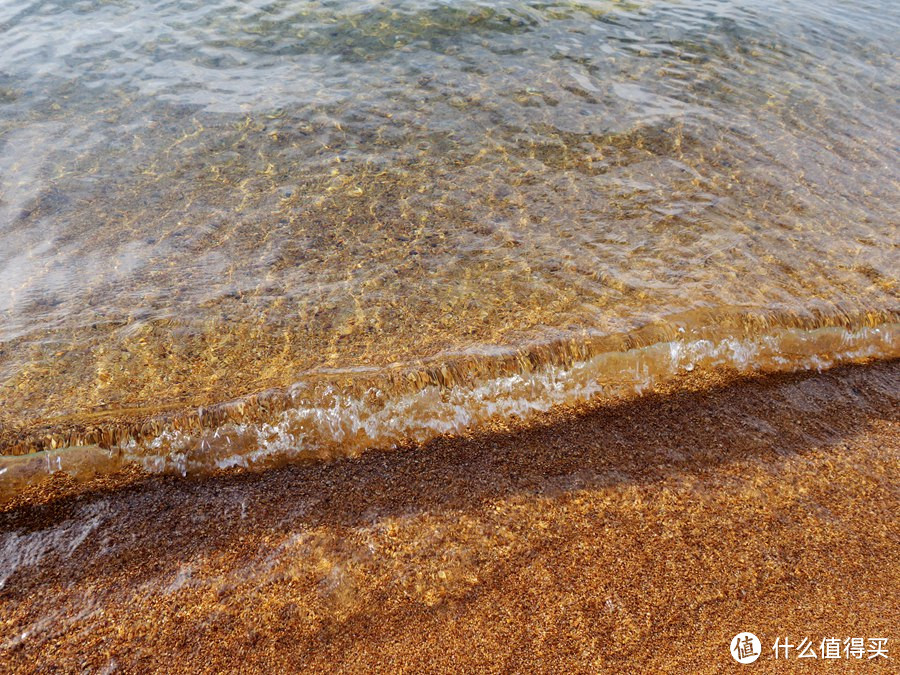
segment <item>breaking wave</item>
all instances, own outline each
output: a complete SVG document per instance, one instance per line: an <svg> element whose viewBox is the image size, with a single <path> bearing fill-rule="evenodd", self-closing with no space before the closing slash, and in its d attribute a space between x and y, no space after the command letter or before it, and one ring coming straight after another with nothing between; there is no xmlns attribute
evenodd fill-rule
<svg viewBox="0 0 900 675"><path fill-rule="evenodd" d="M461 357L453 365L388 372L334 372L302 381L285 391L270 391L182 414L69 435L70 443L51 435L44 438L48 450L0 457L0 497L9 496L59 470L75 476L90 476L136 463L151 472L199 474L233 468L268 468L291 460L351 456L370 449L384 449L525 419L558 406L618 401L640 395L692 371L712 372L723 368L742 375L828 368L839 364L900 357L900 323L888 322L859 328L840 326L778 328L761 335L695 336L681 326L671 338L628 348L635 336L619 338L622 349L610 349L582 358L570 356L591 348L570 342L536 348L529 353L501 354L471 362Z"/></svg>

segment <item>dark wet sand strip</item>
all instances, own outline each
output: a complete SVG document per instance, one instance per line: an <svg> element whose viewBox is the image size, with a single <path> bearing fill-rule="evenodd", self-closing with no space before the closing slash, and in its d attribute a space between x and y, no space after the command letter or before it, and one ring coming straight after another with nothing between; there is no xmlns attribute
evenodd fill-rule
<svg viewBox="0 0 900 675"><path fill-rule="evenodd" d="M608 408L555 411L528 425L430 442L421 447L267 471L192 479L124 473L77 486L64 477L32 489L0 512L0 657L4 670L237 671L311 670L346 671L624 671L719 672L732 665L727 642L743 629L760 635L768 662L775 637L888 637L893 661L900 657L900 480L900 361L825 372L724 381L707 388L662 392ZM792 660L780 667L809 670L807 662Z"/></svg>

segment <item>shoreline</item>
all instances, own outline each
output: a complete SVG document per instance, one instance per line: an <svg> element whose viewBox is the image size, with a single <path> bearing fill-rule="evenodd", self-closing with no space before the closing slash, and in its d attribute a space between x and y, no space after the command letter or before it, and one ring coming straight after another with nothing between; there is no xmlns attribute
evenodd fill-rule
<svg viewBox="0 0 900 675"><path fill-rule="evenodd" d="M416 364L397 364L384 368L311 371L289 385L270 387L225 400L155 404L137 401L122 405L106 404L97 409L65 412L42 419L20 418L0 409L0 459L43 452L95 446L105 449L133 446L141 448L161 442L179 454L191 454L190 445L216 445L214 432L220 428L277 426L300 408L326 413L335 399L344 405L370 407L374 390L381 406L410 402L432 390L444 397L461 396L468 413L477 419L485 415L483 408L492 401L478 400L479 392L516 376L529 385L515 395L529 408L541 411L561 403L598 405L590 399L603 397L608 403L636 395L695 370L719 371L731 369L745 375L827 368L842 364L900 357L899 324L891 311L856 317L820 317L816 320L720 310L716 313L694 313L708 321L698 323L695 315L674 316L626 333L538 343L519 349L510 348L491 355L458 354L446 360L431 358ZM402 431L389 438L368 438L361 449L382 448L412 440L422 442L435 435L414 426L409 440ZM322 439L322 446L347 444L343 437ZM316 447L320 456L334 456L333 448ZM436 417L447 413L439 408L429 411Z"/></svg>
<svg viewBox="0 0 900 675"><path fill-rule="evenodd" d="M43 666L140 669L335 668L348 671L436 669L622 671L635 668L715 672L732 663L727 646L733 634L747 629L760 636L766 661L776 637L889 637L900 620L897 513L900 509L900 360L811 372L738 378L591 409L568 408L541 414L531 421L403 448L267 470L185 478L127 472L80 484L59 476L0 508L0 653L14 671ZM807 664L793 660L779 665L800 669Z"/></svg>
<svg viewBox="0 0 900 675"><path fill-rule="evenodd" d="M520 370L486 379L438 368L434 377L425 377L422 370L408 382L410 391L371 382L364 388L359 381L347 389L301 385L196 410L187 416L93 430L89 438L71 437L65 443L52 434L42 437L45 450L5 454L0 444L0 506L61 471L82 482L104 474L135 473L134 465L148 472L188 475L217 475L227 469L261 471L296 462L325 460L424 444L433 438L454 438L496 430L520 429L605 407L614 408L649 393L666 394L720 386L735 379L832 368L845 364L875 363L899 358L896 322L849 333L839 328L791 330L745 340L677 339L619 351L605 351L587 359L556 366L552 359L540 367L522 361Z"/></svg>

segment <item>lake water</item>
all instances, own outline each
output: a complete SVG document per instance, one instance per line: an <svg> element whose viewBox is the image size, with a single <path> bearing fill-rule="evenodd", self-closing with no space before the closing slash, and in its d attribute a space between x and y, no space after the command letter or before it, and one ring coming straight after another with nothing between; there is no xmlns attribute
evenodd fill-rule
<svg viewBox="0 0 900 675"><path fill-rule="evenodd" d="M345 453L453 432L560 404L637 393L691 369L729 366L744 372L821 368L842 361L900 356L898 282L900 5L890 2L541 2L130 0L64 1L0 1L0 372L0 480L14 490L46 470L137 459L149 468L188 471Z"/></svg>

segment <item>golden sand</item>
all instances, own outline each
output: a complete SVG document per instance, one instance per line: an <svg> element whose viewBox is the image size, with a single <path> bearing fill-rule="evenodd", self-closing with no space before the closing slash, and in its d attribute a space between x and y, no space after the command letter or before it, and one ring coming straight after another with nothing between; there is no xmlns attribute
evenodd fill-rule
<svg viewBox="0 0 900 675"><path fill-rule="evenodd" d="M655 393L621 405L551 412L526 425L329 462L312 462L260 473L225 474L199 479L144 475L134 470L79 485L60 474L50 483L31 488L0 511L0 662L3 670L253 672L306 671L351 672L720 672L736 666L728 651L732 635L745 630L760 636L764 653L755 667L770 671L810 670L806 660L773 661L775 638L887 637L891 661L833 662L833 668L857 665L888 670L896 664L900 601L900 412L900 361L811 373L704 383L697 377L693 389Z"/></svg>

